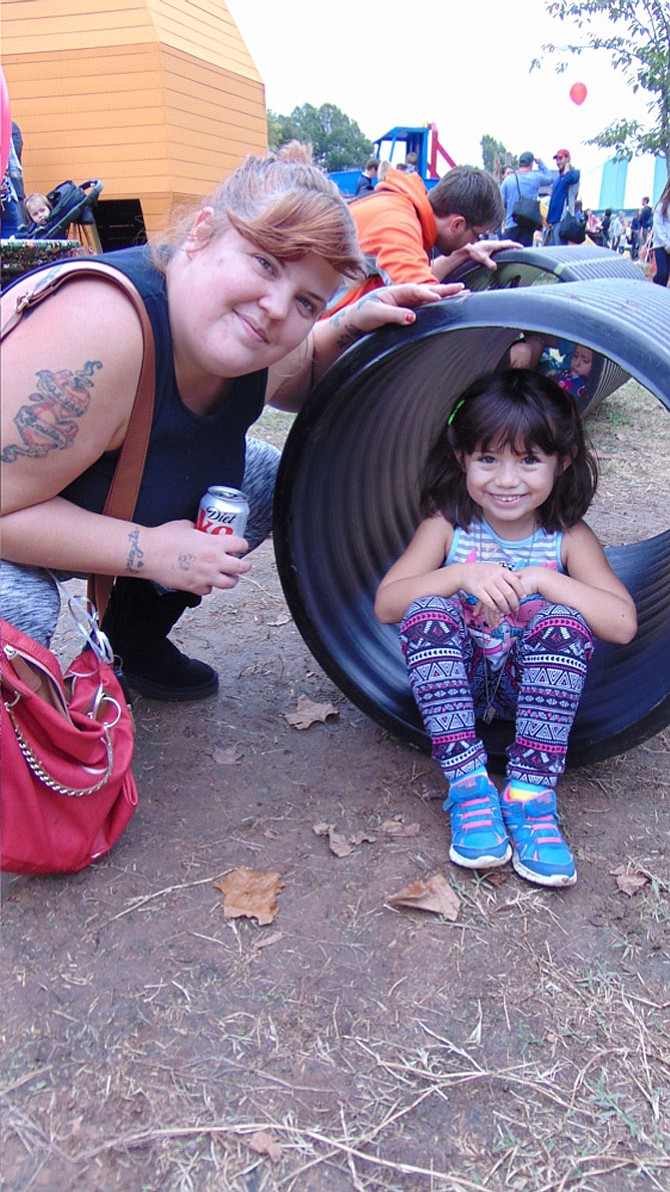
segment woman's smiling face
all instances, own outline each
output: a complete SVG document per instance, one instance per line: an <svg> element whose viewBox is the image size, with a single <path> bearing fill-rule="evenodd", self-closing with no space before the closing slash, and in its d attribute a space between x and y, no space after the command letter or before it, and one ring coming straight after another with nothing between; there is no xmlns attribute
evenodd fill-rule
<svg viewBox="0 0 670 1192"><path fill-rule="evenodd" d="M168 267L168 298L177 370L205 377L231 378L271 366L295 349L306 337L342 280L339 275L325 259L312 253L287 262L269 254L230 225L210 241L206 239L211 209L205 209L198 217L188 238Z"/></svg>

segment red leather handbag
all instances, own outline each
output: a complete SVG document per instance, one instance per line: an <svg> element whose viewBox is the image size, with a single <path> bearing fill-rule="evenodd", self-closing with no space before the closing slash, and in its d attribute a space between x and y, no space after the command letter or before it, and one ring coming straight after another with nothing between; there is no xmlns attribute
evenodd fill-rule
<svg viewBox="0 0 670 1192"><path fill-rule="evenodd" d="M89 645L63 674L54 653L0 619L1 711L3 788L0 809L0 866L3 871L27 873L76 872L107 852L125 828L137 805L137 789L130 769L133 750L133 721L114 670L110 644L97 627L96 617L72 598L69 606ZM125 520L132 520L148 445L153 410L155 359L152 330L142 299L125 275L99 261L68 261L35 282L30 278L17 284L14 310L1 330L3 340L31 308L72 278L92 274L122 288L133 302L143 328L144 356L136 395L125 439L103 513ZM94 576L89 584L89 597L102 618L114 577Z"/></svg>
<svg viewBox="0 0 670 1192"><path fill-rule="evenodd" d="M112 666L89 647L78 656L64 674L51 651L0 619L0 650L2 654L2 740L3 794L0 813L0 839L3 871L27 873L76 872L108 851L125 828L137 805L137 789L130 769L134 745L132 718Z"/></svg>

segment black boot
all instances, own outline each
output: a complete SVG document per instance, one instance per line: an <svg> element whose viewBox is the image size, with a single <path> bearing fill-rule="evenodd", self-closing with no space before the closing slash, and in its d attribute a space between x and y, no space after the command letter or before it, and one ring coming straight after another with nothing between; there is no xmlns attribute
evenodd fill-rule
<svg viewBox="0 0 670 1192"><path fill-rule="evenodd" d="M184 610L199 605L201 597L178 591L159 593L149 581L117 577L101 627L110 640L114 653L121 658L124 675L130 687L142 694L158 700L173 701L197 700L216 693L218 687L218 673L204 662L188 658L166 636Z"/></svg>

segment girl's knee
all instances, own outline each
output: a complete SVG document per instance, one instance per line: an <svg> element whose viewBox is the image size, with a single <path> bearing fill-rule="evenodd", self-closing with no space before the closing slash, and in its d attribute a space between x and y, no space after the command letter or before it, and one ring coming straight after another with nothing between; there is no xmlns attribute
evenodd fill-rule
<svg viewBox="0 0 670 1192"><path fill-rule="evenodd" d="M586 651L590 655L594 646L593 636L589 626L582 614L571 606L548 603L534 615L528 626L528 637L536 639L540 636L545 635L551 638L553 647L558 647L562 641L571 646L581 640Z"/></svg>
<svg viewBox="0 0 670 1192"><path fill-rule="evenodd" d="M411 603L406 612L401 623L401 634L405 633L412 627L416 627L422 624L428 625L439 622L446 626L450 623L459 630L463 624L463 613L460 601L456 598L436 596L420 597Z"/></svg>
<svg viewBox="0 0 670 1192"><path fill-rule="evenodd" d="M455 598L438 596L427 596L418 598L411 603L405 614L405 618L412 616L446 613L452 616L461 616L461 610L460 601Z"/></svg>

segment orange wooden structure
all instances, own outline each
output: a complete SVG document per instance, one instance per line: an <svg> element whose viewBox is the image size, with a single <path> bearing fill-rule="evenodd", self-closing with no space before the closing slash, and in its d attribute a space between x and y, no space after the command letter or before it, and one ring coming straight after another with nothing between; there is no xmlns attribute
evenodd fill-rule
<svg viewBox="0 0 670 1192"><path fill-rule="evenodd" d="M46 192L64 179L101 179L104 185L101 203L138 199L148 233L164 224L177 204L194 202L214 188L249 153L266 153L267 133L264 88L261 79L223 0L3 0L3 64L10 96L12 116L20 125L24 140L23 162L26 190Z"/></svg>

